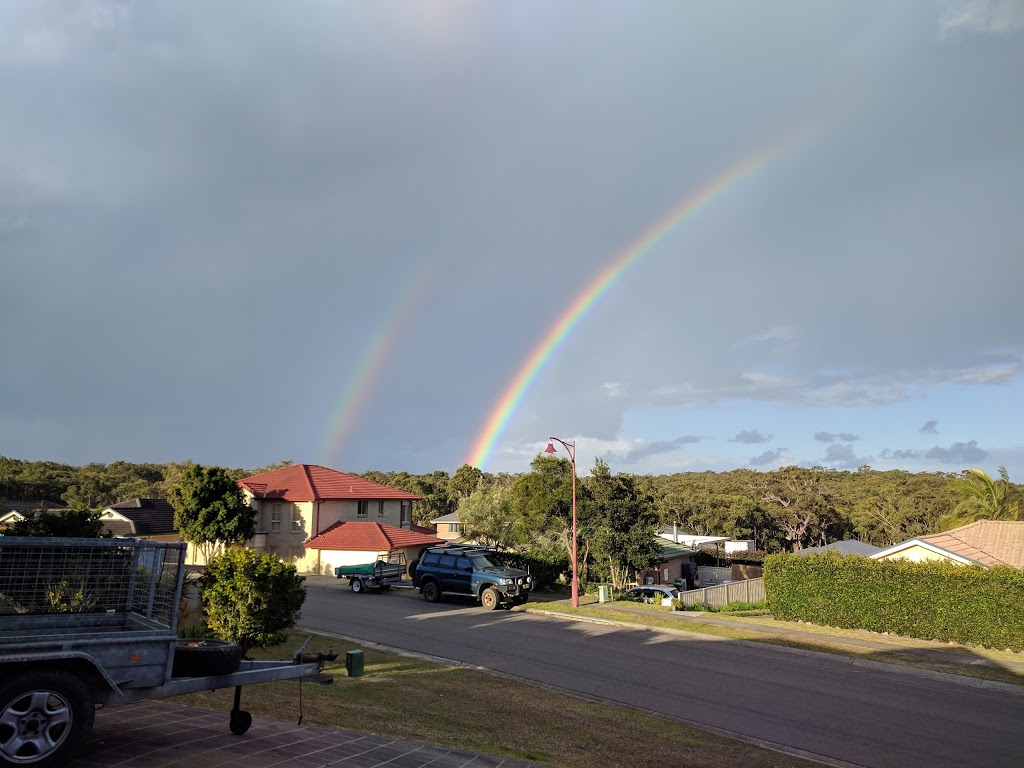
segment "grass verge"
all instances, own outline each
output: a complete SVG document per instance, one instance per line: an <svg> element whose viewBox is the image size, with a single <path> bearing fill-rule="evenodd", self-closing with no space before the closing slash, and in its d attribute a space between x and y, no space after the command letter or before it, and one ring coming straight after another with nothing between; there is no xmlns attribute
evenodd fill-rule
<svg viewBox="0 0 1024 768"><path fill-rule="evenodd" d="M614 608L583 605L575 609L566 601L530 603L530 610L553 611L651 627L684 631L858 658L912 668L936 671L972 678L1020 685L1024 685L1024 673L1015 669L984 665L971 665L971 661L986 660L996 665L1012 656L1014 661L1021 662L1020 655L960 646L954 647L917 639L900 637L898 641L888 640L893 646L892 652L843 643L846 638L868 639L878 642L887 642L884 636L861 631L777 621L765 616L741 616L725 613L686 612L689 620L672 619L672 608L629 603L629 613ZM712 623L722 619L752 625L750 630ZM836 638L832 642L809 637L794 637L793 633L823 635ZM786 634L772 634L773 629L784 630ZM949 661L936 658L940 653L948 657ZM923 655L915 655L914 650L920 651Z"/></svg>
<svg viewBox="0 0 1024 768"><path fill-rule="evenodd" d="M364 647L365 676L351 679L345 673L343 651L337 662L326 665L324 671L336 677L333 686L302 685L304 721L436 745L445 748L571 768L612 765L627 768L660 768L665 765L686 764L740 768L813 766L809 762L641 712L577 698L559 692L475 670L445 665ZM298 689L294 681L250 686L243 690L242 707L258 717L296 720L298 713ZM181 704L229 712L232 704L233 689L182 696L169 700ZM256 658L287 658L308 634L294 634L283 646L253 653ZM326 650L330 645L348 650L359 646L315 635L307 651Z"/></svg>

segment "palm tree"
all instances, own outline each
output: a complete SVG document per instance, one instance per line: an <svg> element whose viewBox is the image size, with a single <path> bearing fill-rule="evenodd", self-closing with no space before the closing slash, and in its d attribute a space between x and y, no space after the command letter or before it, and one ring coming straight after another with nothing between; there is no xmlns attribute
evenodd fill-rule
<svg viewBox="0 0 1024 768"><path fill-rule="evenodd" d="M964 496L949 514L943 516L939 521L941 530L947 530L983 519L998 520L1020 520L1020 510L1016 502L1007 497L1007 492L1010 482L1006 466L999 466L1000 480L994 480L983 470L975 468L966 470L963 478L954 482L954 489Z"/></svg>

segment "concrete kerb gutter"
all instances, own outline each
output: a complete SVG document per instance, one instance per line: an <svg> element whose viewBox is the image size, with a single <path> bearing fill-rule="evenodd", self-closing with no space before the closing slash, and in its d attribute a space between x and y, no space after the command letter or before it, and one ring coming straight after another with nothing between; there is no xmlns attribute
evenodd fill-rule
<svg viewBox="0 0 1024 768"><path fill-rule="evenodd" d="M569 613L524 607L523 612L546 615L560 619L620 627L681 636L694 639L732 643L763 650L766 646L775 650L790 654L830 660L834 663L879 670L894 674L904 674L968 687L995 690L1024 697L1024 686L963 676L951 673L928 670L851 657L819 651L795 648L766 642L725 637L673 628L657 627L626 621L600 618Z"/></svg>

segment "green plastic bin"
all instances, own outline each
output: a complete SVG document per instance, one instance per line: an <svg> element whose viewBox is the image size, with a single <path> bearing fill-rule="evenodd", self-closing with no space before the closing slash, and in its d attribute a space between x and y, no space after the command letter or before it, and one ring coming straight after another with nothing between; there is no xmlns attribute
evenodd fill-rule
<svg viewBox="0 0 1024 768"><path fill-rule="evenodd" d="M364 671L364 661L363 650L347 650L346 657L346 669L349 677L355 677L362 676Z"/></svg>

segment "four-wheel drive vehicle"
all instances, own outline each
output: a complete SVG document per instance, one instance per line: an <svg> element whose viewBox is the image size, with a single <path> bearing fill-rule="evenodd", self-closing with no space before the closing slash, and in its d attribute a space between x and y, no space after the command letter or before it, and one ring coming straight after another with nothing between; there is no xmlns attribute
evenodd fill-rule
<svg viewBox="0 0 1024 768"><path fill-rule="evenodd" d="M435 546L425 551L418 562L414 562L410 568L413 573L414 586L418 587L427 601L438 602L444 594L466 595L474 597L486 608L492 610L502 607L508 609L528 601L533 584L532 576L524 570L507 567L493 550L483 547L459 545Z"/></svg>
<svg viewBox="0 0 1024 768"><path fill-rule="evenodd" d="M399 552L389 556L387 561L380 559L370 563L337 566L334 570L336 578L348 578L350 587L354 593L362 593L369 587L377 586L382 590L388 590L391 586L400 584L406 570L405 553Z"/></svg>
<svg viewBox="0 0 1024 768"><path fill-rule="evenodd" d="M183 586L186 547L185 543L104 539L0 537L0 768L61 768L87 737L92 726L96 705L114 705L221 688L236 688L229 726L236 736L247 732L253 718L239 706L242 685L304 677L319 672L320 663L308 663L299 649L292 661L243 661L240 645L212 640L178 640L176 627Z"/></svg>

